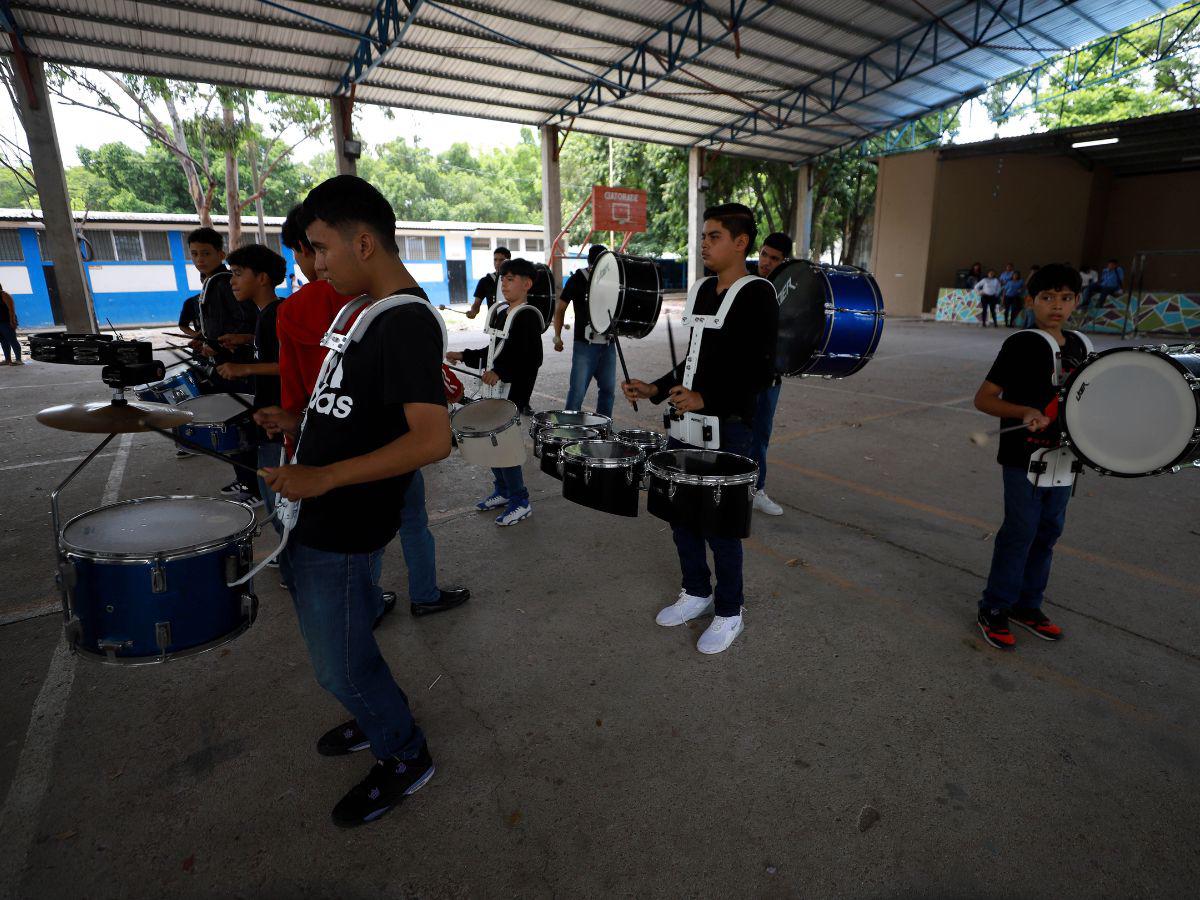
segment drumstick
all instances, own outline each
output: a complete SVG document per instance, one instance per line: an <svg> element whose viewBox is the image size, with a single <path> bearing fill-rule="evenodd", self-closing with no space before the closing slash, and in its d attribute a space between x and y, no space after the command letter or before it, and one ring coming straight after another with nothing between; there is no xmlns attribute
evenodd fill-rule
<svg viewBox="0 0 1200 900"><path fill-rule="evenodd" d="M244 470L258 476L266 476L265 470L260 469L246 465L235 460L228 456L187 439L167 430L150 425L144 420L140 420L139 424L146 429L169 439L178 444L185 446L190 450L230 464L236 468Z"/></svg>
<svg viewBox="0 0 1200 900"><path fill-rule="evenodd" d="M616 346L617 352L626 384L630 381L630 377L617 332L614 330L612 338ZM634 412L638 412L638 405L636 400L630 400ZM609 328L613 323L613 316L610 309L609 314Z"/></svg>
<svg viewBox="0 0 1200 900"><path fill-rule="evenodd" d="M439 305L437 308L440 310L449 311L466 316L469 314L465 311L458 310L446 305Z"/></svg>
<svg viewBox="0 0 1200 900"><path fill-rule="evenodd" d="M446 363L446 367L454 371L469 375L478 378L482 375L484 370L474 370L466 368L457 367Z"/></svg>
<svg viewBox="0 0 1200 900"><path fill-rule="evenodd" d="M978 446L982 446L986 445L991 437L1018 430L1027 429L1028 425L1024 423L1017 425L1004 427L987 431L980 431L972 432L969 436L969 440L974 444Z"/></svg>

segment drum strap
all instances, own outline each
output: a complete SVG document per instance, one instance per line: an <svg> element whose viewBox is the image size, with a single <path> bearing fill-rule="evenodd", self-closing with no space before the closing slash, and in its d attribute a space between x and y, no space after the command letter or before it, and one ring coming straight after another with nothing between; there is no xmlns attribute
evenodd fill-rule
<svg viewBox="0 0 1200 900"><path fill-rule="evenodd" d="M510 312L505 321L503 329L488 328L487 332L490 336L489 346L484 370L492 369L495 360L503 349L505 343L509 336L515 317L520 314L526 308L538 315L540 328L544 331L545 323L540 310L530 304L526 301L515 310ZM502 387L499 383L494 389L484 385L483 396L506 398L508 392L506 384L501 394L497 391Z"/></svg>
<svg viewBox="0 0 1200 900"><path fill-rule="evenodd" d="M1068 448L1061 446L1036 451L1032 454L1027 470L1027 478L1034 487L1064 487L1073 485L1076 475L1081 472L1082 466ZM1065 381L1062 359L1062 349L1050 334L1036 327L1033 331L1041 335L1050 346L1054 367L1053 384L1056 389L1061 387ZM1093 353L1093 344L1086 335L1078 331L1064 331L1064 334L1074 334L1079 338L1088 354Z"/></svg>
<svg viewBox="0 0 1200 900"><path fill-rule="evenodd" d="M208 290L215 280L223 275L231 278L231 272L224 270L218 272L206 279L202 287L197 303L199 313L201 329L201 334L207 334L205 319L206 303Z"/></svg>
<svg viewBox="0 0 1200 900"><path fill-rule="evenodd" d="M1062 349L1050 334L1040 329L1030 329L1044 338L1050 347L1054 366L1053 387L1058 388L1065 384L1065 379L1062 362ZM1073 334L1081 341L1088 355L1094 352L1093 344L1085 334L1079 331L1067 330L1064 334Z"/></svg>

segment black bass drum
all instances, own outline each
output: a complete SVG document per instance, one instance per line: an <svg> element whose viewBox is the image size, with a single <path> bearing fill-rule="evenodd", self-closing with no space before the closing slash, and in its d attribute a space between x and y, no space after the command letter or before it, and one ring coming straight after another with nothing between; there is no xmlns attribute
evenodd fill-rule
<svg viewBox="0 0 1200 900"><path fill-rule="evenodd" d="M662 290L658 267L653 260L606 251L598 257L589 282L588 291L588 308L591 328L599 334L631 338L644 338L653 331L661 312Z"/></svg>

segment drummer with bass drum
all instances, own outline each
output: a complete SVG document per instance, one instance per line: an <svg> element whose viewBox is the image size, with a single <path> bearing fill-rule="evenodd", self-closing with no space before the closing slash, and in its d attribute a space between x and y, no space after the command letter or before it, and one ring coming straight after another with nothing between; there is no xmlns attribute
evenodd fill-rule
<svg viewBox="0 0 1200 900"><path fill-rule="evenodd" d="M753 503L754 509L771 516L783 515L783 508L768 496L765 490L767 471L766 457L773 426L773 422L781 390L782 377L776 372L770 387L759 393L757 398L751 450L750 456L758 466L758 478ZM774 271L792 256L793 241L790 235L780 232L768 234L760 248L756 273L763 278L770 279Z"/></svg>
<svg viewBox="0 0 1200 900"><path fill-rule="evenodd" d="M758 395L772 384L778 307L774 289L768 280L746 274L745 257L758 238L753 212L743 204L729 203L705 209L701 254L705 266L717 273L691 285L683 322L692 328L686 359L653 384L631 379L620 386L629 402L641 399L671 403L669 448L695 447L749 456ZM698 651L710 654L724 652L743 629L743 551L740 538L721 537L699 530L694 523L680 521L671 526L682 570L682 588L677 601L659 612L656 622L664 626L681 625L714 609L714 619L697 643ZM713 550L717 590L712 591L705 542Z"/></svg>
<svg viewBox="0 0 1200 900"><path fill-rule="evenodd" d="M591 381L596 380L598 392L596 410L599 414L611 417L614 403L616 375L616 352L614 343L608 335L596 332L591 326L589 318L588 299L591 276L596 262L607 249L603 245L593 244L588 251L586 267L576 270L567 281L556 304L554 312L554 350L560 353L564 348L562 334L566 309L571 306L574 312L574 342L566 410L581 410Z"/></svg>

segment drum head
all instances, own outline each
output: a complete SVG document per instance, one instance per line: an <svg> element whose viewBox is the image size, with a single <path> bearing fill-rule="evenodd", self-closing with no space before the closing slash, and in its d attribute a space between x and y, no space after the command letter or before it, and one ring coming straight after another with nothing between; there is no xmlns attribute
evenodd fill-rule
<svg viewBox="0 0 1200 900"><path fill-rule="evenodd" d="M791 260L782 264L772 273L771 280L776 289L779 305L779 319L775 366L776 373L784 375L799 374L810 362L822 336L825 323L826 283L819 267L805 260Z"/></svg>
<svg viewBox="0 0 1200 900"><path fill-rule="evenodd" d="M199 547L221 543L234 538L254 525L256 515L244 505L226 499L199 497L158 497L120 502L85 513L75 518L64 527L63 542L68 548L90 554L144 558L160 554L171 555Z"/></svg>
<svg viewBox="0 0 1200 900"><path fill-rule="evenodd" d="M452 418L452 431L463 434L490 434L503 430L520 418L516 405L507 399L491 398L473 402L456 411Z"/></svg>
<svg viewBox="0 0 1200 900"><path fill-rule="evenodd" d="M739 455L722 451L691 449L662 451L654 454L649 461L652 469L705 478L737 478L757 473L757 466L753 461Z"/></svg>
<svg viewBox="0 0 1200 900"><path fill-rule="evenodd" d="M561 410L538 413L539 417L543 417L547 424L581 426L605 430L611 425L612 418L598 414L580 411Z"/></svg>
<svg viewBox="0 0 1200 900"><path fill-rule="evenodd" d="M608 440L589 440L570 444L563 448L562 454L568 457L581 459L626 460L633 462L642 454L637 446L622 441Z"/></svg>
<svg viewBox="0 0 1200 900"><path fill-rule="evenodd" d="M545 443L560 445L575 441L599 439L601 434L597 429L579 426L550 426L541 429L538 433L539 438Z"/></svg>
<svg viewBox="0 0 1200 900"><path fill-rule="evenodd" d="M621 283L620 263L616 255L610 251L605 251L598 259L593 269L588 290L588 306L590 323L593 330L602 333L609 333L617 317Z"/></svg>
<svg viewBox="0 0 1200 900"><path fill-rule="evenodd" d="M652 448L656 450L666 445L666 436L653 430L635 428L622 430L616 433L616 438L636 445L643 448Z"/></svg>
<svg viewBox="0 0 1200 900"><path fill-rule="evenodd" d="M1076 371L1067 385L1063 410L1064 424L1070 440L1085 460L1102 469L1121 475L1148 475L1177 461L1193 440L1197 423L1197 400L1184 373L1161 352L1130 348L1121 348L1103 353Z"/></svg>
<svg viewBox="0 0 1200 900"><path fill-rule="evenodd" d="M248 406L252 403L252 396L244 394L236 395L246 400L244 405L232 397L222 394L213 394L188 399L179 403L177 407L193 413L193 424L225 423L241 415L249 412Z"/></svg>

